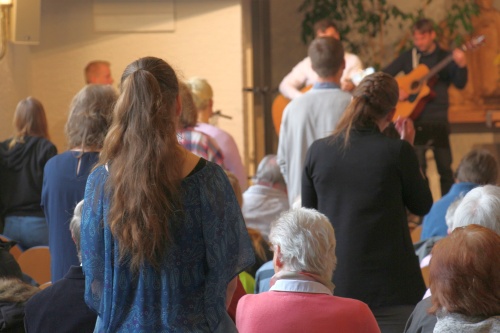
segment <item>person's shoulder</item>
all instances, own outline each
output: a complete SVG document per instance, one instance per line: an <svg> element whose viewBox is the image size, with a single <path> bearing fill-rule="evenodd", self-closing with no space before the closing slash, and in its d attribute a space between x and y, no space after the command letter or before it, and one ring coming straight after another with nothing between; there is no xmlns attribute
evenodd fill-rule
<svg viewBox="0 0 500 333"><path fill-rule="evenodd" d="M311 58L308 56L307 56L298 63L297 63L296 67L311 67Z"/></svg>
<svg viewBox="0 0 500 333"><path fill-rule="evenodd" d="M216 126L210 124L204 123L198 123L195 127L194 129L206 134L212 137L217 141L221 140L226 141L234 141L233 137L226 131Z"/></svg>
<svg viewBox="0 0 500 333"><path fill-rule="evenodd" d="M344 59L347 61L360 61L360 58L356 55L352 53L346 52L344 54Z"/></svg>
<svg viewBox="0 0 500 333"><path fill-rule="evenodd" d="M28 137L29 139L35 141L37 145L38 146L44 149L55 149L56 147L49 139L41 137Z"/></svg>
<svg viewBox="0 0 500 333"><path fill-rule="evenodd" d="M332 135L329 135L329 136L322 138L316 140L310 145L309 150L314 151L326 149L329 149L337 143L340 138Z"/></svg>
<svg viewBox="0 0 500 333"><path fill-rule="evenodd" d="M106 180L109 175L108 167L108 163L104 165L100 165L94 168L91 172L88 178L87 184L96 183L102 183Z"/></svg>
<svg viewBox="0 0 500 333"><path fill-rule="evenodd" d="M357 309L363 311L367 310L370 311L368 305L362 301L350 298L335 296L331 296L331 300L332 302L336 302L337 304L342 306L342 308L347 309Z"/></svg>

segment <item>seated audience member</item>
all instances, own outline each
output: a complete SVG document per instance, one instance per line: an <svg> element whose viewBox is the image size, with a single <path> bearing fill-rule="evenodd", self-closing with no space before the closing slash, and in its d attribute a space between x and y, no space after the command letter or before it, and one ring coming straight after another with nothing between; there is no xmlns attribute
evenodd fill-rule
<svg viewBox="0 0 500 333"><path fill-rule="evenodd" d="M25 314L25 327L27 333L38 332L94 332L97 314L90 309L85 303L84 299L85 283L85 278L82 271L82 266L77 266L71 266L64 278L43 290L39 293L30 299L26 305ZM83 201L79 201L74 210L74 214L69 227L78 255L78 257L81 261L80 246L80 227Z"/></svg>
<svg viewBox="0 0 500 333"><path fill-rule="evenodd" d="M254 265L250 266L245 269L245 272L251 275L253 281L257 270L265 263L272 258L273 254L269 249L269 244L263 237L259 230L248 227L247 226L247 230L250 237L255 254L255 261ZM242 193L238 180L235 175L230 172L226 171L226 174L230 182L240 207L244 204ZM253 285L254 281L252 282L251 290L246 288L247 293L253 293L254 287ZM245 285L244 281L241 282Z"/></svg>
<svg viewBox="0 0 500 333"><path fill-rule="evenodd" d="M429 311L437 316L437 322L433 332L476 332L480 333L493 332L500 332L500 235L489 229L478 225L469 225L463 228L456 228L450 236L440 241L432 251L433 256L430 266L430 286L432 293L432 306Z"/></svg>
<svg viewBox="0 0 500 333"><path fill-rule="evenodd" d="M181 99L182 109L178 122L178 127L177 132L179 137L179 141L182 146L193 153L207 160L218 164L224 167L224 155L214 139L210 136L200 131L195 130L198 114L191 94L186 84L179 82L179 91Z"/></svg>
<svg viewBox="0 0 500 333"><path fill-rule="evenodd" d="M206 134L215 139L223 154L225 167L236 176L240 184L241 189L245 191L248 185L247 174L243 164L241 158L238 148L234 139L229 133L213 125L209 124L210 119L213 115L213 91L211 86L205 79L197 77L192 77L186 83L192 94L198 114L195 130L199 131Z"/></svg>
<svg viewBox="0 0 500 333"><path fill-rule="evenodd" d="M98 61L92 61L88 63L84 70L86 84L92 84L111 85L114 81L111 74L110 67L110 62L105 61L96 60Z"/></svg>
<svg viewBox="0 0 500 333"><path fill-rule="evenodd" d="M463 227L473 224L488 228L500 235L500 222L497 217L500 216L500 187L489 185L475 188L468 192L459 204L455 211L451 220L450 233L452 233L456 228ZM429 314L428 312L432 305L430 296L432 287L425 295L423 300L418 303L409 318L404 333L411 333L432 332L433 328L436 323L436 316ZM435 248L436 246L449 237L446 237L436 243ZM433 258L430 258L431 268ZM432 254L435 252L433 248Z"/></svg>
<svg viewBox="0 0 500 333"><path fill-rule="evenodd" d="M424 217L421 238L423 240L436 236L445 237L447 234L448 229L446 225L445 216L446 212L451 203L459 197L464 195L472 189L480 185L495 184L497 180L498 168L497 162L492 154L485 150L481 149L474 149L464 156L461 161L456 173L456 182L452 186L449 192L438 201L434 203L429 213Z"/></svg>
<svg viewBox="0 0 500 333"><path fill-rule="evenodd" d="M39 289L21 281L23 278L23 274L16 260L9 252L10 248L16 243L12 241L6 242L0 239L0 332L20 333L24 331L24 323L23 325L25 303L33 294L39 291Z"/></svg>
<svg viewBox="0 0 500 333"><path fill-rule="evenodd" d="M26 302L35 294L40 291L39 289L24 282L19 279L11 277L0 277L0 332L19 333L25 332L23 323L25 307Z"/></svg>
<svg viewBox="0 0 500 333"><path fill-rule="evenodd" d="M274 251L273 261L276 274L272 278L272 286L270 292L243 296L238 304L236 320L237 327L240 333L251 332L285 332L289 333L300 332L364 332L380 332L375 319L367 305L357 300L333 296L332 276L336 265L335 247L336 243L333 227L326 216L314 210L301 208L286 212L272 224L270 238Z"/></svg>
<svg viewBox="0 0 500 333"><path fill-rule="evenodd" d="M419 257L419 259L423 256L422 260L420 262L420 267L423 268L429 265L431 256L431 251L433 247L439 240L444 237L438 236L434 236L424 241L420 249L419 248L416 252ZM453 218L456 210L459 205L462 201L464 197L459 197L452 203L451 203L446 212L445 218L447 227L447 234L451 233L453 229Z"/></svg>
<svg viewBox="0 0 500 333"><path fill-rule="evenodd" d="M50 159L45 166L42 193L41 204L45 214L49 231L49 247L51 255L51 278L53 283L63 278L72 265L80 265L75 246L69 230L69 224L76 204L83 199L87 179L92 169L97 162L102 145L110 124L113 107L118 96L110 85L87 85L76 94L71 103L68 118L65 129L69 150Z"/></svg>
<svg viewBox="0 0 500 333"><path fill-rule="evenodd" d="M243 203L242 210L245 221L248 227L259 230L264 238L268 240L271 222L278 218L281 213L289 209L289 205L285 181L276 160L276 155L267 155L262 160L259 165L255 176L253 180L253 185L248 188L243 194Z"/></svg>

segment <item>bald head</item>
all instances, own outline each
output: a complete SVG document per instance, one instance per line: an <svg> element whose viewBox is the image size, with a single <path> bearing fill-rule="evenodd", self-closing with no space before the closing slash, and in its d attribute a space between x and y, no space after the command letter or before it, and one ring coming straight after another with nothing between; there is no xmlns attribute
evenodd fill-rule
<svg viewBox="0 0 500 333"><path fill-rule="evenodd" d="M87 84L101 84L105 85L112 84L114 81L111 74L110 67L110 63L106 61L91 61L85 68L85 78Z"/></svg>

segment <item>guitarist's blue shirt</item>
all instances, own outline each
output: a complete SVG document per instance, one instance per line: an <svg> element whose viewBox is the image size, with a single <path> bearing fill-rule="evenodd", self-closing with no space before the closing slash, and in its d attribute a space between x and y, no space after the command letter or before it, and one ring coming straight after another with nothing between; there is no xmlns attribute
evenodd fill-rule
<svg viewBox="0 0 500 333"><path fill-rule="evenodd" d="M435 94L435 98L430 101L426 104L420 117L416 119L416 122L448 122L448 108L449 104L448 97L448 87L452 84L460 89L464 88L467 82L467 68L460 68L452 61L443 69L437 75L437 79L434 85L429 84ZM413 70L412 61L412 49L402 54L386 67L382 71L394 76L401 72L408 74ZM426 54L419 52L420 58L420 64L424 64L430 69L452 53L444 50L437 46L433 53Z"/></svg>

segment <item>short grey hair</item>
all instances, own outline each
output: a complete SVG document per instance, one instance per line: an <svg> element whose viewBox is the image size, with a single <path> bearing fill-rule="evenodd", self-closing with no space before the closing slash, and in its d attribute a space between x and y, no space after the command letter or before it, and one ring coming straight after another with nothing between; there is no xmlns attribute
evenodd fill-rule
<svg viewBox="0 0 500 333"><path fill-rule="evenodd" d="M277 155L266 155L261 161L258 166L256 174L254 178L254 182L263 182L271 184L269 185L280 184L286 188L286 184L277 161Z"/></svg>
<svg viewBox="0 0 500 333"><path fill-rule="evenodd" d="M332 278L337 262L335 251L336 243L334 230L328 218L314 209L299 208L285 212L276 220L271 225L271 229L269 237L270 243L274 246L279 246L281 254L280 260L283 264L285 269L296 272L307 272L318 275L322 281L320 281L333 291L334 286L332 282Z"/></svg>
<svg viewBox="0 0 500 333"><path fill-rule="evenodd" d="M82 262L81 255L80 239L81 231L80 233L81 228L81 224L82 210L84 201L82 200L75 207L73 216L70 222L69 228L72 236L76 245L77 253L80 263Z"/></svg>
<svg viewBox="0 0 500 333"><path fill-rule="evenodd" d="M490 229L500 235L500 187L492 185L487 185L475 188L467 193L460 204L457 208L453 220L453 229L466 226L472 224L477 224Z"/></svg>

